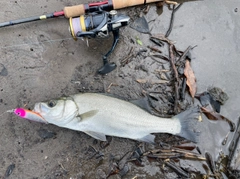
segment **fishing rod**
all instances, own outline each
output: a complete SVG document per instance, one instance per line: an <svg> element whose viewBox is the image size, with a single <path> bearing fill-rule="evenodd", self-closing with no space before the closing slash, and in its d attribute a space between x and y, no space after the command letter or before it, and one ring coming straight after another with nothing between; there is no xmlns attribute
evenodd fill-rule
<svg viewBox="0 0 240 179"><path fill-rule="evenodd" d="M114 50L119 40L119 29L124 26L128 25L130 19L127 15L118 14L116 10L117 9L139 5L143 5L149 3L158 2L164 0L104 0L104 1L82 4L74 6L70 6L66 7L61 11L59 11L43 15L30 17L21 19L13 20L6 22L0 23L0 28L24 23L53 18L64 16L64 17L69 19L69 29L72 36L75 41L79 38L104 38L109 36L109 32L112 32L113 36L113 42L112 46L108 52L103 56L103 66L97 72L101 74L106 74L112 71L116 68L116 63L109 63L108 57Z"/></svg>

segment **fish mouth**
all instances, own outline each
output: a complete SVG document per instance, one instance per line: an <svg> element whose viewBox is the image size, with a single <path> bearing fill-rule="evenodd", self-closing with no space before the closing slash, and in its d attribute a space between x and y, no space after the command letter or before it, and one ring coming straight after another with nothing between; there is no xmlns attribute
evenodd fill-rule
<svg viewBox="0 0 240 179"><path fill-rule="evenodd" d="M35 103L34 109L30 111L29 109L28 113L29 111L29 116L32 118L30 119L29 120L33 121L47 124L48 123L40 113L41 111L41 103L37 103L36 105Z"/></svg>

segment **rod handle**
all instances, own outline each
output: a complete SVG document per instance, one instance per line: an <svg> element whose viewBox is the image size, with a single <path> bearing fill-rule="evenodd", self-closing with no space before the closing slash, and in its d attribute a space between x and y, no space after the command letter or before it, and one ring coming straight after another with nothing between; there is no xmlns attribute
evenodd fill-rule
<svg viewBox="0 0 240 179"><path fill-rule="evenodd" d="M113 8L115 9L119 9L133 6L137 5L141 5L150 3L162 1L163 0L112 0L113 4Z"/></svg>
<svg viewBox="0 0 240 179"><path fill-rule="evenodd" d="M122 8L129 7L137 5L143 5L145 3L150 3L162 1L163 0L112 0L113 9L120 9ZM85 13L84 3L79 5L66 7L64 7L64 14L66 18L75 17L86 14Z"/></svg>
<svg viewBox="0 0 240 179"><path fill-rule="evenodd" d="M66 18L75 17L85 14L85 11L84 4L80 4L80 5L65 7L64 7L63 11L64 9L64 14Z"/></svg>

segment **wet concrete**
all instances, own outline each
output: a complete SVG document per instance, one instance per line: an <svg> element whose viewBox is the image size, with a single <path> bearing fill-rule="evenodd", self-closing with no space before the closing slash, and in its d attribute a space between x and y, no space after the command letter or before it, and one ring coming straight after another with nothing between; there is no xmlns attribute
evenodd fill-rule
<svg viewBox="0 0 240 179"><path fill-rule="evenodd" d="M149 57L145 58L142 56L135 58L124 67L120 67L120 61L125 58L132 47L137 51L151 43L147 34L141 34L128 27L121 29L121 39L116 50L111 56L111 60L117 63L118 67L115 71L104 77L94 74L102 64L101 58L111 45L111 38L100 40L91 40L89 49L84 42L72 40L68 31L68 20L62 19L37 22L0 29L1 36L0 45L0 123L1 127L0 138L0 176L3 177L7 169L12 164L16 164L9 178L103 178L109 173L109 166L110 154L121 157L128 151L132 151L138 143L127 139L114 138L110 145L103 150L97 141L82 133L59 128L52 125L45 125L26 121L5 112L16 107L31 107L37 102L79 92L106 92L111 83L115 84L110 89L110 93L129 99L135 99L142 95L143 90L150 89L136 82L136 79L148 77L152 79L157 78L152 71L163 67L159 64L154 62ZM175 44L178 49L184 51L189 45L193 46L198 45L192 52L192 65L197 78L198 92L203 92L208 88L214 86L220 87L229 95L229 99L222 108L221 114L236 122L240 114L239 105L240 98L238 94L240 90L239 80L240 72L238 68L239 64L240 40L240 4L238 0L219 0L217 1L201 1L187 2L177 11L172 32L169 37ZM52 12L70 4L79 4L86 1L57 1L53 2L36 0L32 1L24 0L18 1L0 2L1 11L0 22L4 21ZM204 119L211 126L210 130L203 124L202 129L203 134L199 145L202 151L210 151L215 157L221 149L226 153L232 134L231 132L226 146L221 145L221 139L230 129L225 122L210 122ZM153 162L143 159L144 166L140 167L130 163L126 178L132 178L136 176L140 178L176 178L176 174L160 166L158 162ZM165 5L161 16L157 14L155 6L151 6L150 10L146 16L152 34L157 33L165 33L168 28L171 13ZM89 158L89 146L93 146L97 150L104 154L104 158ZM135 18L139 9L130 8L120 11ZM201 171L199 163L181 161L183 165ZM38 131L47 131L55 135L50 138L42 138ZM130 39L135 39L137 36L145 45L132 44ZM231 163L233 168L239 168L239 157ZM109 178L120 178L117 174ZM144 66L147 70L141 70L140 65Z"/></svg>

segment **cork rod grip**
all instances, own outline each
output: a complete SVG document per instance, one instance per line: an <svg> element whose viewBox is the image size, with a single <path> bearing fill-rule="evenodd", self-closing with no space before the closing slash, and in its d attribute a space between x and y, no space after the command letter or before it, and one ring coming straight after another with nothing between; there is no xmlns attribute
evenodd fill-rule
<svg viewBox="0 0 240 179"><path fill-rule="evenodd" d="M75 17L85 14L84 4L79 5L66 7L64 7L64 14L66 18Z"/></svg>
<svg viewBox="0 0 240 179"><path fill-rule="evenodd" d="M112 0L113 8L114 9L119 9L127 7L129 7L137 5L141 5L145 3L150 3L162 1L163 0ZM75 17L85 14L85 11L84 4L79 5L66 7L64 7L64 14L66 18Z"/></svg>
<svg viewBox="0 0 240 179"><path fill-rule="evenodd" d="M119 9L127 7L129 7L137 5L141 5L145 3L147 4L148 3L158 2L162 0L112 0L113 4L113 8L115 9Z"/></svg>

